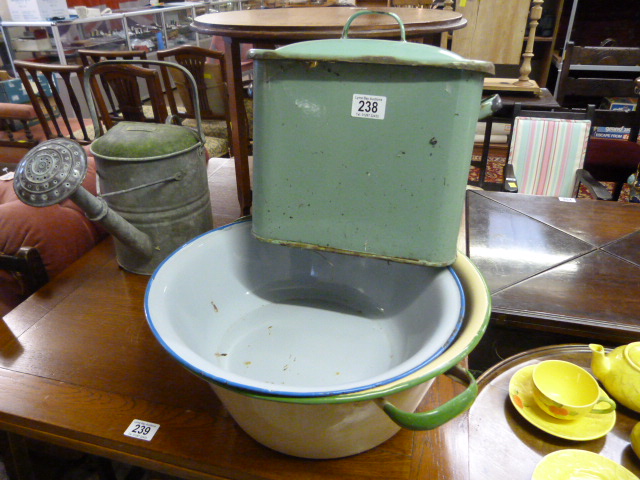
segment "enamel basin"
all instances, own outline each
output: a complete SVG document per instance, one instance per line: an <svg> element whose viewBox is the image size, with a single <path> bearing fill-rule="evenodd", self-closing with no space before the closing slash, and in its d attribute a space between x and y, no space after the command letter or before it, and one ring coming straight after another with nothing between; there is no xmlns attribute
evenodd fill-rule
<svg viewBox="0 0 640 480"><path fill-rule="evenodd" d="M411 265L379 259L282 246L259 241L251 235L251 221L241 221L200 236L176 251L161 264L151 278L145 297L145 309L148 321L157 339L177 361L199 376L216 384L259 394L299 397L330 396L368 390L401 380L438 358L454 341L462 325L465 307L464 292L454 269Z"/></svg>

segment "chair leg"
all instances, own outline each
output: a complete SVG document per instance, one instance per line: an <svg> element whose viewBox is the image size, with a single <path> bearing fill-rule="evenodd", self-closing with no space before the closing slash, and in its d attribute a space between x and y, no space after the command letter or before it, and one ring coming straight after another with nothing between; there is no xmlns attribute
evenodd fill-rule
<svg viewBox="0 0 640 480"><path fill-rule="evenodd" d="M21 141L16 140L13 130L13 120L4 118L0 118L0 127L7 135L7 139L0 141L0 145L12 147L30 148L40 143L35 138L32 131L31 131L27 120L19 119L22 125L26 139Z"/></svg>
<svg viewBox="0 0 640 480"><path fill-rule="evenodd" d="M133 466L125 478L125 480L141 480L146 474L146 470L140 467L137 467Z"/></svg>
<svg viewBox="0 0 640 480"><path fill-rule="evenodd" d="M100 480L117 480L114 469L113 470L113 465L110 460L102 457L95 457L95 461L97 465L98 471L98 476Z"/></svg>
<svg viewBox="0 0 640 480"><path fill-rule="evenodd" d="M618 201L625 183L621 182L616 182L613 189L612 196L612 200L617 202Z"/></svg>
<svg viewBox="0 0 640 480"><path fill-rule="evenodd" d="M32 132L31 131L27 121L25 120L21 120L25 134L26 137L29 142L34 142L35 140Z"/></svg>
<svg viewBox="0 0 640 480"><path fill-rule="evenodd" d="M34 480L34 475L25 438L10 432L0 432L0 455L3 459L9 480Z"/></svg>
<svg viewBox="0 0 640 480"><path fill-rule="evenodd" d="M5 119L0 119L0 125L2 128L2 130L6 132L8 137L9 142L14 142L15 140L12 129L12 126L10 121Z"/></svg>

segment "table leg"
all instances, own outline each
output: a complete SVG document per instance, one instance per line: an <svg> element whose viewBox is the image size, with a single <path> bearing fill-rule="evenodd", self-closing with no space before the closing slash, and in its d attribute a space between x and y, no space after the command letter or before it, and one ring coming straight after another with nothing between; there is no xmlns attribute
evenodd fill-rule
<svg viewBox="0 0 640 480"><path fill-rule="evenodd" d="M485 184L487 165L488 167L488 159L490 148L492 127L494 118L490 117L484 120L486 122L481 158L481 163L479 181L478 187L484 188Z"/></svg>
<svg viewBox="0 0 640 480"><path fill-rule="evenodd" d="M34 478L25 438L16 434L7 432L0 432L0 456L4 463L9 480L33 480Z"/></svg>
<svg viewBox="0 0 640 480"><path fill-rule="evenodd" d="M246 113L244 105L240 43L232 38L225 37L225 58L229 96L230 115L232 128L231 137L231 152L234 157L238 195L242 215L250 214L252 199L248 160L249 152L248 146L249 142L246 120Z"/></svg>

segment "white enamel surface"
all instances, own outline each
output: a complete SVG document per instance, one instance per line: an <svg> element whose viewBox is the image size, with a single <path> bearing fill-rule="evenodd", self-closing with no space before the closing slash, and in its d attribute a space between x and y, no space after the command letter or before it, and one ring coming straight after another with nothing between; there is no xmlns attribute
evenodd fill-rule
<svg viewBox="0 0 640 480"><path fill-rule="evenodd" d="M361 392L368 397L365 401L335 402L360 394L315 398L321 403L307 404L298 403L305 398L291 397L278 397L278 402L252 396L246 392L236 392L211 384L214 390L227 409L243 430L263 445L283 453L300 457L322 459L342 457L359 453L377 446L395 434L400 428L388 418L378 406L376 399L383 398L404 411L412 412L421 401L439 369L461 360L469 347L479 340L490 310L489 293L480 274L467 257L459 255L453 267L459 276L464 288L466 301L464 325L453 344L441 355L426 366L395 382Z"/></svg>
<svg viewBox="0 0 640 480"><path fill-rule="evenodd" d="M251 222L242 222L201 236L173 254L159 267L149 283L145 300L147 319L157 338L174 357L194 372L216 382L258 392L298 396L330 395L363 390L399 379L432 361L453 341L461 325L464 301L459 282L452 270L431 268L373 259L274 245L257 241L250 233Z"/></svg>
<svg viewBox="0 0 640 480"><path fill-rule="evenodd" d="M246 433L262 444L279 452L298 457L320 459L336 458L357 454L375 447L395 435L400 429L373 400L340 404L320 404L310 405L276 402L255 398L213 385L212 388L235 420ZM418 385L388 397L387 400L404 411L414 412L433 382L433 378Z"/></svg>

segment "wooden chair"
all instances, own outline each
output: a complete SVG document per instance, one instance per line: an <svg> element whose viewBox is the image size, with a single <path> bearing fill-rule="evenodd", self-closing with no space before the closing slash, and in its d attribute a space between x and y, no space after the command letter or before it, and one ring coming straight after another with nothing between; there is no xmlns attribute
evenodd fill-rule
<svg viewBox="0 0 640 480"><path fill-rule="evenodd" d="M634 90L633 75L628 75L626 79L622 75L623 67L632 67L640 65L640 48L617 47L575 46L573 42L568 42L564 55L555 94L557 101L563 106L577 106L583 108L586 104L603 97L625 97L634 96ZM617 74L616 78L594 78L592 72L580 74L580 70L570 68L574 65L588 65L615 66L621 67Z"/></svg>
<svg viewBox="0 0 640 480"><path fill-rule="evenodd" d="M222 52L194 46L180 46L175 48L157 52L158 59L164 61L172 61L186 68L193 76L197 83L200 112L207 151L214 157L228 156L230 152L231 125L229 113L229 107L224 56ZM193 106L193 93L183 74L178 69L171 69L161 64L160 69L171 113L183 120L182 125L195 127L195 110ZM176 89L184 109L179 109L176 95Z"/></svg>
<svg viewBox="0 0 640 480"><path fill-rule="evenodd" d="M566 105L589 101L601 102L604 97L635 97L637 102L640 98L640 78L597 78L576 76L579 70L570 71L570 66L578 64L624 66L640 65L640 48L612 47L579 47L570 42L566 49L556 95L559 102ZM640 145L638 145L638 131L640 127L640 107L636 106L635 111L611 110L596 110L592 123L596 127L630 128L627 141L610 138L591 138L584 164L584 169L578 173L581 179L587 179L586 185L592 181L609 182L613 184L611 200L617 201L627 178L636 170L640 160Z"/></svg>
<svg viewBox="0 0 640 480"><path fill-rule="evenodd" d="M82 64L86 67L96 63L108 60L132 60L136 59L145 60L147 59L147 52L140 50L116 50L112 51L108 50L101 50L79 49L77 52L81 60Z"/></svg>
<svg viewBox="0 0 640 480"><path fill-rule="evenodd" d="M79 49L77 52L84 67L86 68L98 62L109 60L132 60L136 59L147 60L147 54L145 51L135 50L120 50L108 51L84 49ZM102 86L106 97L107 104L111 112L117 111L117 105L113 98L111 90L110 91L103 82ZM114 121L118 121L119 117L115 112L113 118Z"/></svg>
<svg viewBox="0 0 640 480"><path fill-rule="evenodd" d="M47 139L66 137L77 141L84 146L92 142L92 138L86 126L85 115L89 118L82 86L84 75L84 68L80 65L56 65L16 60L14 63L15 69L21 79Z"/></svg>
<svg viewBox="0 0 640 480"><path fill-rule="evenodd" d="M119 60L108 60L94 64L87 68L86 73L91 88L91 92L97 106L98 113L107 130L112 128L115 123L122 120L143 122L164 123L168 117L168 113L160 81L159 73L154 69L142 67L136 65L119 63ZM150 97L153 118L146 117L143 108L144 100L142 96L139 82L145 85ZM108 107L101 85L105 85L104 90L112 93L119 115L114 118L113 111Z"/></svg>
<svg viewBox="0 0 640 480"><path fill-rule="evenodd" d="M600 182L607 182L613 184L611 200L618 201L624 185L631 174L637 171L640 164L640 145L638 141L640 126L640 106L636 106L636 110L596 110L593 120L594 127L601 127L628 128L629 132L626 139L602 138L590 138L583 169L579 173L579 182L588 185L594 180ZM636 97L640 102L640 76L635 82L635 91Z"/></svg>
<svg viewBox="0 0 640 480"><path fill-rule="evenodd" d="M521 104L515 104L503 188L506 192L565 197L575 196L578 173L583 166L589 138L594 110L593 105L582 111L562 110L546 111L522 110ZM610 195L606 188L597 182L588 183L588 188L599 198L608 199ZM582 182L587 183L589 178L581 178Z"/></svg>
<svg viewBox="0 0 640 480"><path fill-rule="evenodd" d="M0 129L7 133L7 139L0 140L0 146L7 147L15 147L30 148L40 143L34 136L30 129L30 122L37 120L37 115L35 110L31 104L0 103ZM14 135L14 122L19 122L22 126L25 139L17 140Z"/></svg>

